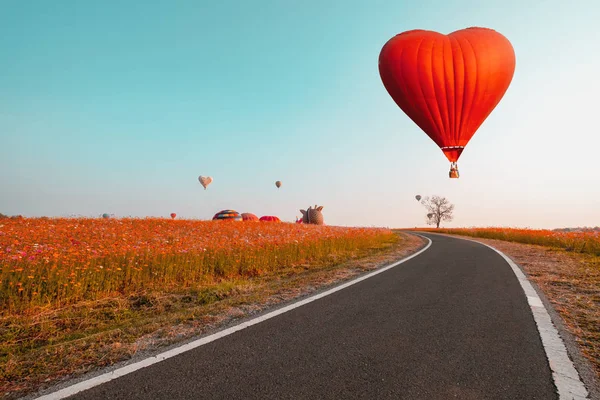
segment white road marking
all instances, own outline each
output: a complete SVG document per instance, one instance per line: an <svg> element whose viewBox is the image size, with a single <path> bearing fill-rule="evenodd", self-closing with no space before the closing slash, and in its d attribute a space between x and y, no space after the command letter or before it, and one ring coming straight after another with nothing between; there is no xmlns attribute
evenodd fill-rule
<svg viewBox="0 0 600 400"><path fill-rule="evenodd" d="M538 297L531 296L527 296L528 302L531 307L544 307L542 302L540 298Z"/></svg>
<svg viewBox="0 0 600 400"><path fill-rule="evenodd" d="M299 307L334 293L393 268L419 255L424 252L431 246L432 242L429 238L423 237L429 242L423 249L399 261L323 292L266 314L208 336L199 339L156 355L86 380L77 383L52 393L47 394L36 398L36 400L59 400L118 378L138 370L160 362L203 345L224 337Z"/></svg>

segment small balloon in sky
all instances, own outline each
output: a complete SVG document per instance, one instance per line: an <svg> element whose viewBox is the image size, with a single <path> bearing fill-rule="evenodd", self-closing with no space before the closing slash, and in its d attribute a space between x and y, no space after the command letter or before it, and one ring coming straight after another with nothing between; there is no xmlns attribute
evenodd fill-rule
<svg viewBox="0 0 600 400"><path fill-rule="evenodd" d="M422 195L416 195L415 197L417 201L420 201L422 197L420 196Z"/></svg>
<svg viewBox="0 0 600 400"><path fill-rule="evenodd" d="M171 213L170 216L172 219L175 219L177 215L176 213Z"/></svg>
<svg viewBox="0 0 600 400"><path fill-rule="evenodd" d="M198 179L201 184L204 187L205 191L207 187L213 182L213 178L209 176L199 176Z"/></svg>
<svg viewBox="0 0 600 400"><path fill-rule="evenodd" d="M275 184L277 188L280 188L282 184L281 181L276 181Z"/></svg>

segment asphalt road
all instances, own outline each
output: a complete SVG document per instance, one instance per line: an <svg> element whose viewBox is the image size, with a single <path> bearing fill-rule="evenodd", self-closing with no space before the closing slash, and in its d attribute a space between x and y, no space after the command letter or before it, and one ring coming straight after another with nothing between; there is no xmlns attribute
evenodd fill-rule
<svg viewBox="0 0 600 400"><path fill-rule="evenodd" d="M356 399L557 399L550 369L527 300L509 265L494 251L476 243L429 234L434 244L427 251L399 266L318 300L200 347L75 395L70 399Z"/></svg>

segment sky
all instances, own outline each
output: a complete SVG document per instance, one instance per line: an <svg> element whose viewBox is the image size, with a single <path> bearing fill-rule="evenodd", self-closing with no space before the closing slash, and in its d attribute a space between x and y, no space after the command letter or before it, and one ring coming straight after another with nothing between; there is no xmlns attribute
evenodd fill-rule
<svg viewBox="0 0 600 400"><path fill-rule="evenodd" d="M600 87L600 29L600 3L594 0L503 1L271 0L241 1L159 0L149 1L0 0L0 212L8 215L96 217L106 212L119 217L165 216L174 211L182 218L209 219L222 208L278 217L289 222L311 205L322 205L326 225L404 227L425 226L426 211L413 196L443 195L455 206L454 221L441 224L447 227L489 226L547 228L600 225L600 132L597 124ZM446 34L474 25L496 29L510 40L516 52L515 76L504 98L475 134L459 159L460 179L448 179L449 163L439 148L394 103L379 78L378 57L383 45L394 35L410 29L428 29ZM199 175L213 176L214 182L204 191L197 179Z"/></svg>

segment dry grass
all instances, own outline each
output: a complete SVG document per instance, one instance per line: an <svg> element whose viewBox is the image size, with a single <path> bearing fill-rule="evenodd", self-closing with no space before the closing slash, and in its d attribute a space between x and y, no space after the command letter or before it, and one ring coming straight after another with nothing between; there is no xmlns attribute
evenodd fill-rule
<svg viewBox="0 0 600 400"><path fill-rule="evenodd" d="M338 249L329 244L327 257L304 258L295 262L281 263L275 268L263 268L260 273L248 274L212 275L193 285L155 287L107 296L92 300L81 300L62 305L24 309L5 314L1 321L0 393L4 393L6 398L12 398L103 366L107 366L127 359L144 350L150 351L192 336L212 331L238 318L252 315L278 303L296 298L387 263L411 252L423 244L421 239L402 234L396 235L381 231L384 235L375 240ZM297 228L303 230L312 229L311 240L318 240L319 227ZM293 224L279 224L296 228ZM353 236L358 231L349 230Z"/></svg>

